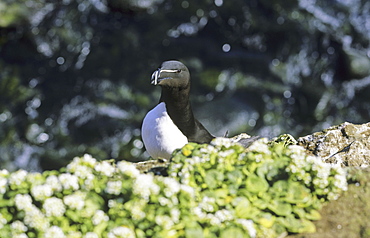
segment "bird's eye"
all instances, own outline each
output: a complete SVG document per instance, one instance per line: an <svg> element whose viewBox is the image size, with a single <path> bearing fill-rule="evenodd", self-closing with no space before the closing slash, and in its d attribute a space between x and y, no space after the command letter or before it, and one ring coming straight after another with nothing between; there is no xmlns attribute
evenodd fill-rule
<svg viewBox="0 0 370 238"><path fill-rule="evenodd" d="M179 69L175 71L177 72L175 73L180 73L181 71L181 69Z"/></svg>

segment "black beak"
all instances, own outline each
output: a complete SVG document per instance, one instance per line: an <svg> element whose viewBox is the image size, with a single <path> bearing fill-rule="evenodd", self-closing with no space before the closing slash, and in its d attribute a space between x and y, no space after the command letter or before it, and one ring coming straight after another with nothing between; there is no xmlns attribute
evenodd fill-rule
<svg viewBox="0 0 370 238"><path fill-rule="evenodd" d="M163 77L161 78L160 76L162 72L165 73L175 73L180 71L178 70L176 70L164 69L159 68L155 71L154 71L151 77L151 84L155 85L159 84L162 80L168 79L173 77Z"/></svg>
<svg viewBox="0 0 370 238"><path fill-rule="evenodd" d="M160 82L158 80L160 75L161 70L159 67L156 71L154 71L151 77L151 84L156 85Z"/></svg>

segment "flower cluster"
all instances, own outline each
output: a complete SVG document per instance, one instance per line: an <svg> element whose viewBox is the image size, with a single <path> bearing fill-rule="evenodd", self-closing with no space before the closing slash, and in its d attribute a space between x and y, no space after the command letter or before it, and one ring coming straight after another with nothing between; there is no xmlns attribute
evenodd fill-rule
<svg viewBox="0 0 370 238"><path fill-rule="evenodd" d="M334 200L338 198L340 191L347 191L347 183L345 171L341 167L339 164L333 164L325 163L320 159L316 157L312 156L306 156L304 149L300 146L294 145L290 145L289 148L291 152L290 156L292 159L290 164L286 169L286 171L291 173L296 179L304 182L308 187L312 187L314 188L313 192L320 196L327 196L328 200Z"/></svg>
<svg viewBox="0 0 370 238"><path fill-rule="evenodd" d="M175 156L169 170L171 176L176 178L184 184L194 187L199 204L192 210L194 214L204 227L210 227L211 232L220 236L232 227L234 233L236 228L241 228L243 234L247 234L251 237L276 237L284 231L291 232L311 232L316 229L311 220L319 219L320 216L318 212L324 201L336 199L342 191L347 189L346 175L343 169L338 166L323 163L321 159L306 155L302 147L281 143L270 143L265 139L261 139L253 143L246 151L242 146L224 138L217 138L209 145L187 144Z"/></svg>
<svg viewBox="0 0 370 238"><path fill-rule="evenodd" d="M296 146L270 145L263 139L256 142L246 151L242 146L226 139L218 138L208 145L188 144L176 153L168 170L169 176L163 177L140 173L133 164L128 162L98 161L89 155L74 158L68 166L60 171L47 171L43 173L29 173L23 170L12 173L0 169L0 237L67 237L90 238L107 237L112 238L127 237L131 238L158 237L201 237L211 234L218 237L274 237L283 231L294 232L308 232L315 229L311 221L320 217L317 211L325 200L338 198L340 192L347 189L346 175L340 167L325 164L314 157L307 156L301 148Z"/></svg>
<svg viewBox="0 0 370 238"><path fill-rule="evenodd" d="M110 237L166 237L183 232L185 225L175 226L183 221L186 217L191 216L190 212L194 199L194 192L193 188L179 183L176 179L167 177L157 177L151 174L141 174L131 162L119 162L115 164L110 161L99 162L87 154L80 158L75 158L62 172L54 171L49 171L42 173L29 173L23 170L11 173L5 170L0 171L0 202L5 205L0 208L0 237L79 237L87 238ZM178 207L181 201L182 206Z"/></svg>

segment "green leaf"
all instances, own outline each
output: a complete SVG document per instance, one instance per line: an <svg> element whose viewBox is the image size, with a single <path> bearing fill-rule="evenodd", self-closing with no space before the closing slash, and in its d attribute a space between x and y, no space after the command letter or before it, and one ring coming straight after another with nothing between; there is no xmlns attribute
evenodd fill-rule
<svg viewBox="0 0 370 238"><path fill-rule="evenodd" d="M269 185L265 179L256 175L252 175L248 177L246 181L246 186L249 191L253 193L259 193L267 191L267 190L269 187Z"/></svg>
<svg viewBox="0 0 370 238"><path fill-rule="evenodd" d="M209 189L214 189L218 187L219 187L220 183L221 185L224 179L224 175L222 172L213 169L206 172L205 181Z"/></svg>
<svg viewBox="0 0 370 238"><path fill-rule="evenodd" d="M302 204L309 202L310 199L312 199L311 194L309 189L297 182L289 182L289 186L286 198L285 197L285 201L286 201L293 204L301 203Z"/></svg>
<svg viewBox="0 0 370 238"><path fill-rule="evenodd" d="M243 230L237 227L231 227L221 231L220 238L243 238L248 237Z"/></svg>
<svg viewBox="0 0 370 238"><path fill-rule="evenodd" d="M293 213L297 215L297 216L301 218L305 218L306 216L306 212L304 208L298 207L297 206L293 206Z"/></svg>
<svg viewBox="0 0 370 238"><path fill-rule="evenodd" d="M241 197L239 197L233 200L234 203L238 203L237 204L235 207L235 213L236 217L241 218L249 218L251 214L250 214L252 210L251 204L249 200L245 198ZM237 202L235 201L238 200Z"/></svg>
<svg viewBox="0 0 370 238"><path fill-rule="evenodd" d="M276 182L275 182L272 187L271 190L272 194L274 194L276 196L281 197L286 195L289 187L289 182L285 180L280 180Z"/></svg>
<svg viewBox="0 0 370 238"><path fill-rule="evenodd" d="M244 177L241 171L239 170L233 170L235 171L231 171L227 173L227 179L228 179L227 183L238 185L242 184L243 178Z"/></svg>
<svg viewBox="0 0 370 238"><path fill-rule="evenodd" d="M320 220L321 218L321 214L316 210L311 210L310 212L306 213L305 219L306 218L310 220Z"/></svg>
<svg viewBox="0 0 370 238"><path fill-rule="evenodd" d="M277 221L285 226L289 232L298 233L311 233L316 231L315 225L310 221L305 219L297 219L292 216L288 216L290 217L283 218L279 217Z"/></svg>
<svg viewBox="0 0 370 238"><path fill-rule="evenodd" d="M280 216L287 216L292 213L292 209L291 205L285 202L277 200L274 200L269 203L268 207L271 211Z"/></svg>
<svg viewBox="0 0 370 238"><path fill-rule="evenodd" d="M203 231L202 227L198 224L194 222L193 222L185 228L185 237L188 238L195 238L193 237L199 238L203 238Z"/></svg>
<svg viewBox="0 0 370 238"><path fill-rule="evenodd" d="M107 228L108 224L108 222L102 222L100 223L94 227L93 231L97 234L102 234L103 231Z"/></svg>
<svg viewBox="0 0 370 238"><path fill-rule="evenodd" d="M272 227L276 220L276 217L272 215L269 213L263 213L259 219L258 218L258 223L262 225L263 227L270 228Z"/></svg>
<svg viewBox="0 0 370 238"><path fill-rule="evenodd" d="M270 204L269 201L267 201L263 199L257 199L253 201L253 205L262 210L266 209L269 205Z"/></svg>

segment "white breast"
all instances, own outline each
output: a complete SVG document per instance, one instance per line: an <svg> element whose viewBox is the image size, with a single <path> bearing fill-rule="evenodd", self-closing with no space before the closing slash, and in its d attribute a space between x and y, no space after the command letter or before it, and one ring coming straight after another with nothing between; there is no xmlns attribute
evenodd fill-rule
<svg viewBox="0 0 370 238"><path fill-rule="evenodd" d="M182 147L188 143L187 137L183 134L173 122L166 111L166 107L164 101L163 103L158 104L155 108L148 112L143 121L142 130L142 138L147 151L152 158L162 158L169 159L171 155L174 150Z"/></svg>

